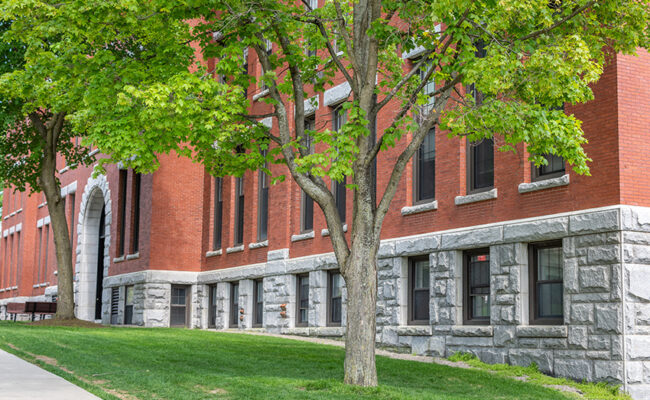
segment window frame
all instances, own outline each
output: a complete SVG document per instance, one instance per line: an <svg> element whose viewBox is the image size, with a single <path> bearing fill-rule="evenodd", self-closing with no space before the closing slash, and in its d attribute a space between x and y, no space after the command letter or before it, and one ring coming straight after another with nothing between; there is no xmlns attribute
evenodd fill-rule
<svg viewBox="0 0 650 400"><path fill-rule="evenodd" d="M170 296L170 313L169 326L178 328L179 327L189 327L190 320L191 298L191 287L186 285L171 285L171 292L172 296ZM175 307L180 308L180 305L175 305L173 302L173 290L176 289L185 289L185 305L184 303L185 320L183 325L178 324L176 325L172 324L171 310Z"/></svg>
<svg viewBox="0 0 650 400"><path fill-rule="evenodd" d="M230 282L230 307L229 324L229 328L239 328L239 281ZM235 296L235 289L237 292L237 296ZM237 297L237 301L235 301L235 297Z"/></svg>
<svg viewBox="0 0 650 400"><path fill-rule="evenodd" d="M233 244L234 246L243 245L244 239L244 217L245 205L244 184L245 186L244 176L240 177L235 177L235 218Z"/></svg>
<svg viewBox="0 0 650 400"><path fill-rule="evenodd" d="M216 305L217 297L217 284L212 284L208 286L209 290L208 311L208 325L207 323L209 329L216 329L217 303Z"/></svg>
<svg viewBox="0 0 650 400"><path fill-rule="evenodd" d="M124 316L123 325L133 325L133 320L134 298L131 299L131 303L128 302L128 298L129 288L132 292L133 298L135 295L134 289L134 285L125 285L124 300ZM127 312L129 306L130 308L130 319L127 324L127 317L128 313ZM170 315L170 326L171 324L171 313ZM186 292L186 298L187 294ZM187 297L186 301L187 302ZM170 306L171 308L171 303ZM187 308L187 303L186 305Z"/></svg>
<svg viewBox="0 0 650 400"><path fill-rule="evenodd" d="M563 249L562 239L558 240L530 243L528 248L529 266L529 325L564 325L564 310L562 317L539 317L539 308L538 285L540 282L537 278L538 267L537 258L537 253L539 249L552 248L558 248ZM563 293L562 302L564 306L564 279L558 280L543 281L542 283L562 283ZM564 262L561 269L564 273Z"/></svg>
<svg viewBox="0 0 650 400"><path fill-rule="evenodd" d="M531 181L536 182L560 177L566 174L566 163L562 157L554 155L549 153L542 156L548 160L549 157L559 157L562 161L562 170L553 170L552 172L541 174L541 166L535 166L534 163L531 163Z"/></svg>
<svg viewBox="0 0 650 400"><path fill-rule="evenodd" d="M214 191L213 228L213 240L212 249L216 251L222 248L223 226L223 178L219 177L215 177L213 183L214 181Z"/></svg>
<svg viewBox="0 0 650 400"><path fill-rule="evenodd" d="M485 192L494 189L495 185L494 156L494 142L493 138L485 138L481 140L481 143L475 145L467 138L467 145L467 194L473 194ZM476 182L476 178L474 175L474 169L476 161L474 155L473 149L483 144L485 140L490 140L492 143L492 185L480 188L475 188Z"/></svg>
<svg viewBox="0 0 650 400"><path fill-rule="evenodd" d="M269 205L269 176L262 170L258 170L258 190L257 235L257 241L260 242L268 240ZM265 163L265 169L267 166Z"/></svg>
<svg viewBox="0 0 650 400"><path fill-rule="evenodd" d="M312 232L314 228L314 201L308 194L301 189L300 222L300 232L305 233ZM309 154L313 154L314 150L314 146L312 138L306 134L306 130L315 130L315 120L316 122L315 114L307 116L306 115L304 120L305 134L305 139L306 143L302 143L309 149ZM307 204L311 204L311 211L310 215L307 214ZM309 229L307 226L307 221L309 221L311 226Z"/></svg>
<svg viewBox="0 0 650 400"><path fill-rule="evenodd" d="M264 308L264 298L263 283L263 279L255 279L253 282L253 300L252 327L258 328L263 326ZM258 291L261 287L262 292L262 296L260 300ZM261 310L257 309L261 306Z"/></svg>
<svg viewBox="0 0 650 400"><path fill-rule="evenodd" d="M434 149L434 154L433 161L434 165L433 172L433 197L424 199L420 198L420 168L420 159L421 155L420 154L424 141L423 142L418 149L414 154L413 159L413 205L426 204L435 201L436 197L436 183L435 176L436 168L435 170L436 159L435 154L436 150L435 145L435 128L431 128L427 134L427 136L433 133Z"/></svg>
<svg viewBox="0 0 650 400"><path fill-rule="evenodd" d="M345 178L340 182L332 179L332 192L342 225L346 223L347 211L347 190L346 186L347 182L347 177L343 177ZM333 131L338 132L343 127L347 120L347 111L343 107L343 102L333 107L333 112L332 125Z"/></svg>
<svg viewBox="0 0 650 400"><path fill-rule="evenodd" d="M341 295L335 298L340 298L341 302L341 311L340 313L341 317L341 321L333 321L332 317L333 305L333 300L335 299L333 296L333 277L338 274L343 283L343 278L339 270L332 270L328 272L327 298L327 326L338 327L342 326L343 306L343 298L342 294L343 284L341 286Z"/></svg>
<svg viewBox="0 0 650 400"><path fill-rule="evenodd" d="M296 274L296 310L295 327L309 327L309 293L310 289L309 274ZM301 308L301 301L302 289L301 280L306 277L308 283L307 286L307 308ZM307 311L307 318L303 321L301 318L301 310L304 309Z"/></svg>
<svg viewBox="0 0 650 400"><path fill-rule="evenodd" d="M429 264L429 287L431 280L431 267L428 255L424 256L413 257L409 258L408 275L408 296L407 311L408 315L407 322L408 325L429 325L431 320L430 317L430 305L431 301L430 296L430 287L423 289L417 289L420 291L424 291L428 292L428 303L429 308L427 309L428 319L414 319L415 311L415 274L416 262L425 261Z"/></svg>
<svg viewBox="0 0 650 400"><path fill-rule="evenodd" d="M126 233L126 198L128 186L128 170L120 168L118 181L119 187L118 192L118 201L119 223L118 236L117 257L121 257L125 255L126 249L126 243L125 239Z"/></svg>
<svg viewBox="0 0 650 400"><path fill-rule="evenodd" d="M474 249L463 251L463 292L462 296L463 300L463 325L490 325L491 317L491 310L489 318L481 317L473 317L471 308L472 304L471 302L469 274L470 258L476 255L487 255L490 257L490 248L482 248L478 249ZM490 307L491 308L491 279L488 277L488 296ZM491 259L488 257L488 264Z"/></svg>
<svg viewBox="0 0 650 400"><path fill-rule="evenodd" d="M134 172L133 171L133 176L132 201L131 200L132 214L131 239L131 254L135 254L139 252L139 236L141 209L141 188L142 174Z"/></svg>

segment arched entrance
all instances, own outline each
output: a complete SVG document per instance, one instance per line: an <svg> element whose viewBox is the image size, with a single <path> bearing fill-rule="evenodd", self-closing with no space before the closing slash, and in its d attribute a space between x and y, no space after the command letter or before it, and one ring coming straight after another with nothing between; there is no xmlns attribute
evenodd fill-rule
<svg viewBox="0 0 650 400"><path fill-rule="evenodd" d="M79 215L78 244L76 266L76 278L77 284L75 288L76 298L76 318L92 321L109 319L104 317L103 310L108 311L109 307L104 305L104 301L108 300L103 286L103 278L107 276L110 263L109 258L110 234L110 193L108 189L108 183L103 175L96 179L90 178L85 188Z"/></svg>

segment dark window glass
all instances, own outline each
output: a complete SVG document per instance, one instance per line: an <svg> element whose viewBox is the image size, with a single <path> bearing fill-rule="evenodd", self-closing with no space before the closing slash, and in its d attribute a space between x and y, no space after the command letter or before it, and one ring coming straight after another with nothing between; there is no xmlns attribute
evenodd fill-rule
<svg viewBox="0 0 650 400"><path fill-rule="evenodd" d="M431 129L425 138L417 153L415 165L416 168L415 203L433 200L435 197L435 130Z"/></svg>
<svg viewBox="0 0 650 400"><path fill-rule="evenodd" d="M243 244L244 228L244 179L244 177L236 178L236 186L235 224L235 240L234 244L237 245Z"/></svg>
<svg viewBox="0 0 650 400"><path fill-rule="evenodd" d="M345 224L346 218L346 179L345 176L341 182L335 181L332 182L332 190L341 221ZM340 106L334 110L333 125L333 131L339 132L347 121L347 112Z"/></svg>
<svg viewBox="0 0 650 400"><path fill-rule="evenodd" d="M264 297L263 286L263 280L259 279L254 281L254 303L253 326L262 326L263 320L263 311L264 305L263 301Z"/></svg>
<svg viewBox="0 0 650 400"><path fill-rule="evenodd" d="M565 174L565 163L563 158L559 156L552 154L545 154L544 157L548 163L547 165L542 165L538 167L533 167L533 180L541 180L560 176Z"/></svg>
<svg viewBox="0 0 650 400"><path fill-rule="evenodd" d="M489 324L490 318L490 263L489 248L485 250L466 252L464 259L465 269L464 273L465 289L464 301L465 315L465 323L474 324Z"/></svg>
<svg viewBox="0 0 650 400"><path fill-rule="evenodd" d="M492 188L494 185L494 161L493 140L487 138L477 143L470 143L469 156L470 154L470 192L485 190Z"/></svg>
<svg viewBox="0 0 650 400"><path fill-rule="evenodd" d="M429 281L430 277L429 262L428 258L411 259L409 274L409 323L414 324L425 324L429 323L429 308L430 296Z"/></svg>
<svg viewBox="0 0 650 400"><path fill-rule="evenodd" d="M216 328L217 304L217 285L211 285L209 288L209 303L208 328Z"/></svg>
<svg viewBox="0 0 650 400"><path fill-rule="evenodd" d="M328 318L328 325L337 326L341 324L342 308L342 295L343 279L340 273L338 272L329 272L329 282L328 289L329 299L328 303L329 307Z"/></svg>
<svg viewBox="0 0 650 400"><path fill-rule="evenodd" d="M268 176L265 172L260 170L258 173L259 175L258 207L258 241L263 241L268 239L268 222L269 190L269 181Z"/></svg>
<svg viewBox="0 0 650 400"><path fill-rule="evenodd" d="M305 275L297 275L297 313L296 326L308 326L309 297L309 277L306 273Z"/></svg>
<svg viewBox="0 0 650 400"><path fill-rule="evenodd" d="M133 315L134 293L134 286L125 286L125 301L124 320L124 324L129 325L133 324ZM182 325L185 325L184 321Z"/></svg>
<svg viewBox="0 0 650 400"><path fill-rule="evenodd" d="M70 199L69 203L70 205L70 220L69 218L70 223L69 230L71 241L71 246L75 245L74 244L75 219L75 206L76 200L75 193L72 193L68 195Z"/></svg>
<svg viewBox="0 0 650 400"><path fill-rule="evenodd" d="M134 177L132 200L133 214L133 220L131 240L132 240L132 254L138 253L139 249L139 236L140 214L141 183L141 174L135 172Z"/></svg>
<svg viewBox="0 0 650 400"><path fill-rule="evenodd" d="M214 181L215 188L214 189L214 221L213 244L213 250L219 250L222 246L222 228L223 224L222 220L223 214L223 195L222 191L223 179L220 177L216 177Z"/></svg>
<svg viewBox="0 0 650 400"><path fill-rule="evenodd" d="M531 286L531 323L542 324L563 324L563 278L562 247L561 242L551 242L549 243L531 245L529 252L531 257L530 264Z"/></svg>
<svg viewBox="0 0 650 400"><path fill-rule="evenodd" d="M239 284L236 282L232 283L231 282L230 305L230 327L233 328L238 327L239 319L239 306L238 302L239 298Z"/></svg>
<svg viewBox="0 0 650 400"><path fill-rule="evenodd" d="M119 257L124 255L125 251L125 244L126 222L126 199L127 183L128 171L123 169L119 171L119 233L117 255Z"/></svg>
<svg viewBox="0 0 650 400"><path fill-rule="evenodd" d="M314 203L312 198L303 191L301 191L301 232L308 232L313 230L313 223ZM315 131L315 116L305 117L305 131ZM306 133L304 145L311 155L314 150L311 136Z"/></svg>
<svg viewBox="0 0 650 400"><path fill-rule="evenodd" d="M186 287L172 286L171 301L171 305L170 326L175 327L186 326L187 320L187 293L188 291Z"/></svg>

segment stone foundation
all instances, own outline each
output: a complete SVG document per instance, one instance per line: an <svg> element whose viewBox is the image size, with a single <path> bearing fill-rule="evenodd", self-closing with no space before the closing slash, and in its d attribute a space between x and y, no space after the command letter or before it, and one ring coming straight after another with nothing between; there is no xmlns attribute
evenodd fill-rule
<svg viewBox="0 0 650 400"><path fill-rule="evenodd" d="M411 353L445 357L457 352L471 352L487 363L506 363L525 366L535 363L544 372L577 380L604 381L622 385L635 399L650 399L650 208L617 206L604 208L382 241L378 258L377 338L378 345L402 349ZM104 278L104 286L110 295L110 288L119 287L121 292L116 321L123 324L123 287L134 285L133 324L151 327L169 326L171 285L184 285L190 289L187 327L208 328L211 300L216 304L215 329L252 329L254 279L263 279L264 306L263 329L270 332L290 334L341 337L345 334L345 289L343 293L343 319L341 327L327 326L328 270L337 269L334 255L328 254L291 259L288 249L269 251L266 263L198 273L153 270ZM530 325L530 310L528 244L561 239L563 252L563 295L564 323L557 325ZM462 251L489 247L490 261L490 320L488 325L463 325ZM429 324L408 326L408 262L410 257L428 255L430 263ZM308 327L296 327L296 275L309 273ZM234 281L239 283L237 322L233 327L230 323L231 285ZM109 302L104 305L104 323L111 320ZM215 298L211 299L211 286L216 286Z"/></svg>

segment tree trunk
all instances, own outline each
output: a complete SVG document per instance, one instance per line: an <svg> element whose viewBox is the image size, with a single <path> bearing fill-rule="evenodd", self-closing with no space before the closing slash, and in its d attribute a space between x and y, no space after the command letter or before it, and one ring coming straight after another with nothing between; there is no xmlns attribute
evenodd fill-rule
<svg viewBox="0 0 650 400"><path fill-rule="evenodd" d="M347 320L345 369L344 383L361 386L377 386L377 375L375 361L376 320L377 282L377 250L378 246L363 239L373 237L373 224L369 222L355 225L364 225L362 229L367 232L354 232L356 237L353 242L346 267L342 272L346 283L347 295Z"/></svg>
<svg viewBox="0 0 650 400"><path fill-rule="evenodd" d="M71 244L63 200L60 194L60 186L55 176L56 171L56 138L59 132L54 132L54 128L49 128L47 134L47 145L44 151L42 168L39 182L46 198L51 224L56 253L57 267L57 309L54 319L75 319L74 308L73 276Z"/></svg>

